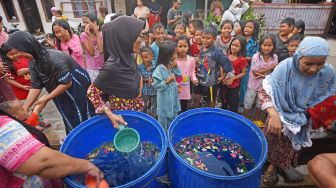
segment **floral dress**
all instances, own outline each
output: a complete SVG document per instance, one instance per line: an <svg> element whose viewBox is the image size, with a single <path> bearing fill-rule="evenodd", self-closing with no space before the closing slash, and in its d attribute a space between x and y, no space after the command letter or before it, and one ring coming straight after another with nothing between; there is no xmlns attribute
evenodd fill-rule
<svg viewBox="0 0 336 188"><path fill-rule="evenodd" d="M118 97L111 95L107 96L107 98L106 103L103 97L104 93L94 85L91 85L88 90L88 97L89 99L92 103L96 111L96 113L103 113L105 108L109 108L111 111L120 110L127 110L142 111L144 107L144 103L142 98L138 97L133 99L129 99Z"/></svg>

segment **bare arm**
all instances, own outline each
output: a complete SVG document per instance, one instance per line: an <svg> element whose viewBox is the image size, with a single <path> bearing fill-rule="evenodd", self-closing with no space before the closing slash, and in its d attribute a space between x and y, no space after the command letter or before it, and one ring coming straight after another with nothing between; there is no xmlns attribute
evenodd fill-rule
<svg viewBox="0 0 336 188"><path fill-rule="evenodd" d="M269 116L268 123L267 121L268 126L266 131L276 135L280 136L282 132L282 123L280 119L280 117L278 113L274 107L270 107L266 109L266 111Z"/></svg>
<svg viewBox="0 0 336 188"><path fill-rule="evenodd" d="M47 102L56 97L62 94L69 88L72 86L72 82L70 81L69 83L65 84L61 84L56 87L50 94L45 95L39 99L36 103L36 105L41 105L42 107L40 108L44 108L44 107L47 103Z"/></svg>
<svg viewBox="0 0 336 188"><path fill-rule="evenodd" d="M31 86L25 86L12 79L6 78L5 79L7 83L23 90L29 91L30 87Z"/></svg>
<svg viewBox="0 0 336 188"><path fill-rule="evenodd" d="M42 90L43 89L30 89L29 93L28 94L27 98L24 105L24 109L27 111L29 110L35 101L36 101L40 94Z"/></svg>
<svg viewBox="0 0 336 188"><path fill-rule="evenodd" d="M84 49L85 47L86 53L87 51L90 56L94 56L94 48L92 42L92 41L89 36L85 42L83 42Z"/></svg>
<svg viewBox="0 0 336 188"><path fill-rule="evenodd" d="M36 175L47 178L55 179L62 178L68 175L75 174L88 174L94 177L99 181L104 177L103 173L95 166L87 160L79 159L74 158L57 151L56 151L44 146L24 162L17 170L17 172L30 176L32 175Z"/></svg>

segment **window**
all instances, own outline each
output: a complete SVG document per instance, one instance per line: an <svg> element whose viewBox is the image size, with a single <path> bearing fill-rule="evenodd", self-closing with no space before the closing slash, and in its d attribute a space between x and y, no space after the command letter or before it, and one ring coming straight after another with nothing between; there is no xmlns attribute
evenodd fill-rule
<svg viewBox="0 0 336 188"><path fill-rule="evenodd" d="M72 5L75 18L81 18L85 13L94 11L97 15L97 13L96 4L95 6L96 1L90 0L85 1L81 0L72 0Z"/></svg>
<svg viewBox="0 0 336 188"><path fill-rule="evenodd" d="M42 5L45 16L47 21L50 22L51 22L52 18L52 16L51 9L54 5L55 7L54 0L41 0Z"/></svg>
<svg viewBox="0 0 336 188"><path fill-rule="evenodd" d="M1 2L1 6L2 6L5 13L8 21L19 21L14 5L12 0L0 0Z"/></svg>

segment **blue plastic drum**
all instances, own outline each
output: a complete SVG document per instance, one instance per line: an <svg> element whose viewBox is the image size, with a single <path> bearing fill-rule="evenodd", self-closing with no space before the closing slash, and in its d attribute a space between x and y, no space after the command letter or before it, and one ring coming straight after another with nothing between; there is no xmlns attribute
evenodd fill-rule
<svg viewBox="0 0 336 188"><path fill-rule="evenodd" d="M120 188L139 187L147 187L151 188L164 187L156 179L156 177L161 176L166 173L166 166L165 157L167 149L167 141L165 132L158 122L155 119L148 115L140 112L130 111L117 111L116 114L122 115L125 121L128 122L129 127L137 130L142 141L149 141L157 146L160 150L160 158L153 167L139 178L126 184L119 186ZM112 125L109 119L105 116L96 116L84 122L74 129L66 138L60 150L62 152L77 158L85 158L93 150L105 142L112 142L117 130ZM72 177L66 177L65 182L68 187L77 188L85 188L85 186L73 181Z"/></svg>
<svg viewBox="0 0 336 188"><path fill-rule="evenodd" d="M238 114L224 110L209 108L200 108L187 111L176 118L172 123L168 131L168 142L171 152L169 153L168 166L169 176L172 182L172 187L177 188L231 188L244 187L248 188L259 187L261 179L263 165L267 158L267 142L261 130L249 120ZM208 173L200 170L190 165L177 154L174 150L174 145L183 138L197 134L203 134L208 133L217 134L227 138L229 138L237 142L251 154L255 162L255 167L247 173L234 176L221 176Z"/></svg>

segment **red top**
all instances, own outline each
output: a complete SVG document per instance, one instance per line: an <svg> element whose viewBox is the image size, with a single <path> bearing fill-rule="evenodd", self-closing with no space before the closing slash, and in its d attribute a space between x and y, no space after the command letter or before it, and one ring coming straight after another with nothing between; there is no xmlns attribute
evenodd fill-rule
<svg viewBox="0 0 336 188"><path fill-rule="evenodd" d="M194 56L199 56L200 52L200 48L199 50L197 43L193 43L190 47L189 51L191 56L196 57Z"/></svg>
<svg viewBox="0 0 336 188"><path fill-rule="evenodd" d="M22 76L11 74L10 77L12 79L23 85L27 86L31 86L30 76L28 75L22 75ZM12 62L15 69L17 71L23 68L28 68L29 64L29 62L26 58L22 57L20 57L19 56L18 61ZM23 100L27 98L28 94L29 91L24 90L20 88L13 86L12 85L13 91L14 93L19 100Z"/></svg>
<svg viewBox="0 0 336 188"><path fill-rule="evenodd" d="M238 57L236 60L232 61L231 60L234 71L235 76L239 75L240 74L242 69L247 67L248 63L246 59L247 58L242 57ZM234 80L232 84L229 86L227 87L230 88L234 88L239 87L240 83L240 79L235 79L237 80Z"/></svg>

